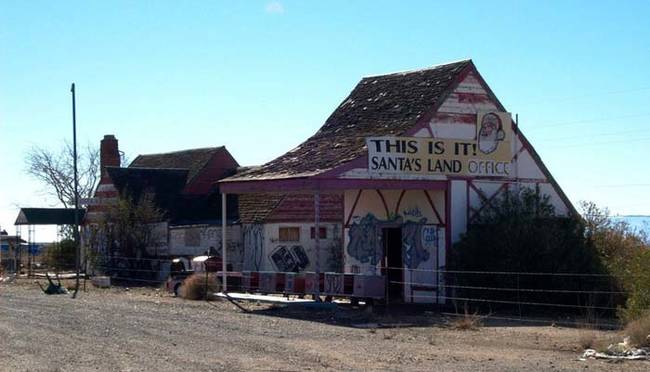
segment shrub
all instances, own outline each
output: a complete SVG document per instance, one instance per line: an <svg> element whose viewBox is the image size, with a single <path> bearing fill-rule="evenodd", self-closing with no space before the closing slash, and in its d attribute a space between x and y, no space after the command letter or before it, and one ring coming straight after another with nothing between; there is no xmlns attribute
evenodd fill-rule
<svg viewBox="0 0 650 372"><path fill-rule="evenodd" d="M498 274L468 274L461 271L480 271L539 273L603 273L604 269L600 264L596 250L585 244L585 229L580 219L557 216L547 196L542 195L535 189L523 188L520 192L507 191L482 210L452 250L450 265L453 269L462 272L449 274L447 280L459 285L458 297L506 302L515 301L540 302L573 305L583 305L592 299L567 293L539 291L514 291L518 288L548 290L588 290L609 288L600 278L591 276L553 276ZM466 287L479 287L504 288L504 290L471 289Z"/></svg>
<svg viewBox="0 0 650 372"><path fill-rule="evenodd" d="M621 317L628 322L640 319L645 319L649 324L650 304L650 266L650 248L645 248L633 256L627 265L627 269L622 271L619 275L623 281L623 286L627 293L627 300L625 304L625 308L619 311Z"/></svg>
<svg viewBox="0 0 650 372"><path fill-rule="evenodd" d="M457 318L450 322L450 326L454 329L459 330L471 330L475 331L482 327L482 320L478 313L469 313L466 311L465 313L457 317Z"/></svg>
<svg viewBox="0 0 650 372"><path fill-rule="evenodd" d="M209 273L207 276L207 280L205 273L198 273L190 276L183 281L180 290L180 296L185 299L192 300L196 300L211 299L213 294L220 291L220 280L216 273Z"/></svg>
<svg viewBox="0 0 650 372"><path fill-rule="evenodd" d="M594 349L596 344L597 337L595 333L593 332L586 332L581 334L579 339L578 342L579 347L583 349Z"/></svg>
<svg viewBox="0 0 650 372"><path fill-rule="evenodd" d="M639 347L650 347L650 312L646 312L644 316L640 317L637 319L628 323L625 329L625 335L630 337L630 341L632 346Z"/></svg>
<svg viewBox="0 0 650 372"><path fill-rule="evenodd" d="M624 321L629 322L641 318L650 310L650 271L646 268L650 267L650 248L647 237L643 232L634 230L624 221L612 221L608 210L599 208L595 204L582 202L581 206L586 227L586 236L587 244L593 247L598 253L608 271L615 279L616 289L623 290L626 294L625 307L619 310L619 315Z"/></svg>

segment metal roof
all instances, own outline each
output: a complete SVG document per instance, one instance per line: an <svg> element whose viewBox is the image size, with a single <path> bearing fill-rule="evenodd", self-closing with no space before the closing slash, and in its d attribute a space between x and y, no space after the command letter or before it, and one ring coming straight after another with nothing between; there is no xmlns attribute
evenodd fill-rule
<svg viewBox="0 0 650 372"><path fill-rule="evenodd" d="M74 214L74 209L70 208L21 208L14 225L73 225L75 222ZM81 222L85 214L85 209L78 209L78 221Z"/></svg>

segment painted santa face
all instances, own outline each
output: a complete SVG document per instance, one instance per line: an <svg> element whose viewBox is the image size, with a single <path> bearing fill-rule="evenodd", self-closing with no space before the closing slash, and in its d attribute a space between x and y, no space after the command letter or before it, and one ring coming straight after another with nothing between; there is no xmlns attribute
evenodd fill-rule
<svg viewBox="0 0 650 372"><path fill-rule="evenodd" d="M501 120L497 114L489 113L482 118L478 135L478 146L480 151L485 154L489 154L493 152L497 149L499 141L503 141L505 134L503 131Z"/></svg>

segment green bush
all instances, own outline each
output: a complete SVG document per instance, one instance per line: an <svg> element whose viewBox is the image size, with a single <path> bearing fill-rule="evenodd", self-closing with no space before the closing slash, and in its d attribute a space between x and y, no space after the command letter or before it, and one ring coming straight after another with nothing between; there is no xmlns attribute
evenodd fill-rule
<svg viewBox="0 0 650 372"><path fill-rule="evenodd" d="M648 242L648 238L643 232L634 230L625 221L613 221L610 217L608 210L599 208L593 203L582 202L581 206L586 227L586 238L587 244L593 247L598 253L607 270L616 280L616 287L624 291L626 295L625 306L619 309L619 315L624 321L629 322L642 318L650 311L650 259L650 246Z"/></svg>
<svg viewBox="0 0 650 372"><path fill-rule="evenodd" d="M619 309L619 314L624 321L629 322L645 317L649 317L650 309L650 248L646 248L633 255L626 264L624 268L616 269L616 274L627 294L627 299L624 308Z"/></svg>
<svg viewBox="0 0 650 372"><path fill-rule="evenodd" d="M569 218L558 216L548 198L529 188L523 188L520 192L508 191L497 198L470 223L467 231L453 248L450 263L451 269L459 271L519 272L528 274L491 274L451 273L447 280L457 285L457 297L464 298L495 300L493 307L505 302L537 302L583 306L612 301L610 297L593 299L593 296L562 292L568 290L582 291L609 288L609 283L600 276L534 275L530 273L550 273L601 274L605 272L594 247L586 244L584 225L578 217ZM552 307L538 308L538 310L558 310ZM466 287L498 288L489 290ZM534 291L516 291L516 289L531 289Z"/></svg>

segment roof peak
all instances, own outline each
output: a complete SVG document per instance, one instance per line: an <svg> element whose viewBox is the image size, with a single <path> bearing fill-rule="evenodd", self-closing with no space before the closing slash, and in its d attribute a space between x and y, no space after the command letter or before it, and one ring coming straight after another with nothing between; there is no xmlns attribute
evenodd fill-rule
<svg viewBox="0 0 650 372"><path fill-rule="evenodd" d="M435 65L427 67L416 69L405 70L379 74L363 76L362 79L374 78L395 75L404 75L426 71L432 70L456 64L473 63L471 58L467 58Z"/></svg>
<svg viewBox="0 0 650 372"><path fill-rule="evenodd" d="M167 167L157 167L135 166L130 166L126 167L116 166L107 166L106 169L109 170L117 169L120 170L140 170L163 171L185 171L183 172L189 171L189 168Z"/></svg>
<svg viewBox="0 0 650 372"><path fill-rule="evenodd" d="M223 146L209 147L196 148L166 152L155 153L143 154L138 155L138 157L143 156L167 155L169 155L188 152L192 151L213 150L219 150L225 148L225 146L221 145Z"/></svg>

